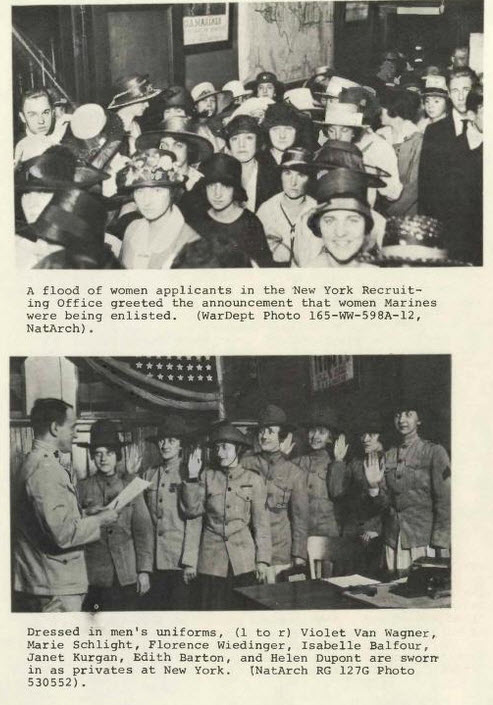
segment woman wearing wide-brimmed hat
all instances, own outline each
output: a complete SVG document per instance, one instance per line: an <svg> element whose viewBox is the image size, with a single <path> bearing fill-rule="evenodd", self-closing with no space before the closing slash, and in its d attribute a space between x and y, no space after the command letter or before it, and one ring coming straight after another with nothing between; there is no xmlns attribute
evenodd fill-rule
<svg viewBox="0 0 493 705"><path fill-rule="evenodd" d="M159 129L143 133L137 140L136 144L138 151L154 148L167 150L174 153L176 158L175 167L186 179L184 185L189 192L202 177L201 173L192 166L205 162L213 155L214 151L212 143L198 133L191 119L183 116L172 116L160 123Z"/></svg>
<svg viewBox="0 0 493 705"><path fill-rule="evenodd" d="M200 236L186 223L180 210L175 204L181 188L184 186L185 178L176 167L176 157L171 151L152 148L136 153L125 169L120 172L120 188L122 192L131 192L142 217L130 223L125 232L121 253L121 261L127 269L169 269L181 251L187 244L199 240Z"/></svg>
<svg viewBox="0 0 493 705"><path fill-rule="evenodd" d="M21 230L23 236L16 238L18 265L25 268L100 269L121 267L112 250L114 239L106 234L107 206L101 195L101 182L108 178L107 173L90 165L78 161L73 153L66 147L56 145L50 148L38 157L28 161L16 172L15 189L22 194L22 202L29 228Z"/></svg>
<svg viewBox="0 0 493 705"><path fill-rule="evenodd" d="M149 106L149 101L155 98L161 94L161 89L154 88L150 82L148 75L138 74L124 77L118 80L114 88L114 95L108 106L108 109L116 112L122 120L125 131L128 137L127 141L122 147L121 152L128 156L132 156L135 151L135 141L141 133L140 127L136 120L137 117L141 117Z"/></svg>
<svg viewBox="0 0 493 705"><path fill-rule="evenodd" d="M299 126L299 120L296 113L287 103L282 102L280 103L274 103L267 108L264 119L262 123L262 127L266 135L266 147L258 156L259 161L267 163L274 168L279 166L283 153L289 148L298 143L297 139Z"/></svg>
<svg viewBox="0 0 493 705"><path fill-rule="evenodd" d="M313 162L313 168L318 177L311 189L311 194L323 200L326 195L323 191L319 191L322 177L334 169L342 168L349 171L363 174L368 179L366 199L369 203L369 194L377 187L383 184L382 177L387 174L381 170L364 164L362 153L354 143L330 139L324 145L315 155ZM319 255L323 247L322 241L317 230L312 228L310 218L312 212L305 212L301 218L296 229L294 248L294 256L292 265L300 267L311 266L311 262ZM364 244L364 252L372 251L376 246L380 246L384 236L386 219L374 209L370 209L370 213L373 224ZM314 211L321 205L320 201L316 205Z"/></svg>
<svg viewBox="0 0 493 705"><path fill-rule="evenodd" d="M256 97L263 98L269 98L275 101L280 101L283 99L284 89L284 84L277 78L276 74L270 71L263 71L256 75L255 80L247 82L244 86L248 89L251 89Z"/></svg>
<svg viewBox="0 0 493 705"><path fill-rule="evenodd" d="M132 610L141 608L143 604L142 597L148 592L150 585L150 575L153 569L153 535L151 519L142 494L119 511L117 522L101 531L101 539L85 546L85 556L88 573L89 589L84 604L84 609L91 612L114 610ZM94 422L90 431L89 451L97 472L80 482L77 489L80 504L86 515L95 514L112 502L133 479L133 474L120 472L118 466L122 459L122 442L116 425L108 419ZM131 461L139 464L134 454ZM133 467L134 473L139 467Z"/></svg>
<svg viewBox="0 0 493 705"><path fill-rule="evenodd" d="M376 508L384 512L384 523L383 534L387 568L391 575L406 575L413 561L420 557L434 556L437 550L441 555L448 555L450 547L450 503L451 484L450 459L442 445L421 438L420 429L425 413L422 403L416 398L408 397L395 404L394 425L400 441L386 452L384 464L377 459L366 464L365 474L368 485L368 497Z"/></svg>
<svg viewBox="0 0 493 705"><path fill-rule="evenodd" d="M341 105L349 105L356 106L357 110L363 114L363 128L354 141L363 154L366 164L379 169L388 174L383 179L383 183L378 189L379 196L391 202L398 199L402 191L402 185L399 178L399 174L397 157L391 145L382 137L374 131L381 113L381 107L380 102L374 90L367 86L348 87L341 91L339 99ZM374 205L378 193L371 191L369 204Z"/></svg>
<svg viewBox="0 0 493 705"><path fill-rule="evenodd" d="M272 266L271 252L267 243L261 222L256 215L244 207L246 196L241 179L241 165L234 157L224 154L215 154L202 167L203 178L194 191L198 188L206 198L207 210L202 209L194 214L192 223L212 248L216 262L207 266L230 267ZM202 248L192 242L182 254L178 261L180 267L200 267L200 255Z"/></svg>
<svg viewBox="0 0 493 705"><path fill-rule="evenodd" d="M303 267L338 267L373 266L360 260L360 256L370 245L374 221L368 199L368 188L371 184L380 183L380 178L362 169L342 167L329 168L317 181L314 193L317 205L313 210L305 215L306 226L314 236L320 239L320 251L311 259L305 256ZM301 242L298 247L298 252L305 246ZM300 232L302 238L303 228Z"/></svg>
<svg viewBox="0 0 493 705"><path fill-rule="evenodd" d="M214 148L214 152L220 152L224 151L225 141L221 133L222 122L219 116L230 106L233 101L233 96L231 92L226 90L217 90L211 82L206 81L195 85L191 91L191 96L194 102L194 110L199 122L198 132L212 143Z"/></svg>
<svg viewBox="0 0 493 705"><path fill-rule="evenodd" d="M280 180L279 171L273 165L260 161L259 157L263 144L263 132L256 119L248 115L238 115L225 126L224 131L227 141L227 145L230 152L241 164L241 177L242 185L247 195L246 207L254 214L261 204L280 191Z"/></svg>
<svg viewBox="0 0 493 705"><path fill-rule="evenodd" d="M301 147L295 146L284 151L280 166L282 190L261 205L257 212L257 216L262 223L267 240L275 262L280 266L290 266L294 256L294 245L296 237L296 230L302 216L316 206L316 201L308 194L310 179L313 175L313 160L312 153Z"/></svg>
<svg viewBox="0 0 493 705"><path fill-rule="evenodd" d="M202 609L234 609L236 605L233 589L237 587L245 587L265 580L267 568L271 561L271 539L269 517L266 508L266 489L264 481L257 473L244 468L241 455L251 445L245 435L228 422L220 422L209 433L209 444L212 450L211 466L203 470L197 480L197 472L192 473L183 490L184 507L190 517L203 517L204 524L198 562Z"/></svg>
<svg viewBox="0 0 493 705"><path fill-rule="evenodd" d="M170 414L161 421L155 435L147 439L157 445L160 456L159 464L145 470L141 477L151 483L144 493L153 524L153 566L154 572L151 590L146 601L148 610L182 610L194 608L195 593L193 583L196 574L198 554L202 524L201 518L187 519L182 504L182 484L187 475L184 466L191 441L190 427L182 417Z"/></svg>

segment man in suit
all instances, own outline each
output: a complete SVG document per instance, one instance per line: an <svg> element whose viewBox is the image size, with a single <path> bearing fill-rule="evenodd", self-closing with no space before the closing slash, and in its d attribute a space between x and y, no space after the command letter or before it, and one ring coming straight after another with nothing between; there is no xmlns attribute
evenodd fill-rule
<svg viewBox="0 0 493 705"><path fill-rule="evenodd" d="M418 213L435 217L444 223L447 237L446 244L450 257L459 259L467 256L462 226L467 205L460 196L466 177L463 167L468 151L467 134L471 127L467 112L467 97L477 81L474 72L467 67L455 70L449 73L448 88L453 110L443 119L428 126L424 134L418 177Z"/></svg>
<svg viewBox="0 0 493 705"><path fill-rule="evenodd" d="M14 494L14 576L15 606L19 611L38 612L63 612L80 611L88 583L83 546L101 538L101 528L117 521L118 513L108 508L92 516L83 517L78 503L73 472L60 463L59 453L70 453L76 433L76 417L72 406L60 399L47 398L36 400L31 413L31 423L34 434L33 449L26 457L15 479Z"/></svg>

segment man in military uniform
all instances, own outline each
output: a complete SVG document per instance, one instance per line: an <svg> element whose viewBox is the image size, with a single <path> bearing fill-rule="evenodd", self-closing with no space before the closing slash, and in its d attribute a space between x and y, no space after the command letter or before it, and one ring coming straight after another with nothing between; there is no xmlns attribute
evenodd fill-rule
<svg viewBox="0 0 493 705"><path fill-rule="evenodd" d="M117 511L106 509L93 516L83 517L77 499L74 474L60 463L59 453L69 453L76 434L76 418L72 406L59 399L46 398L36 400L31 413L31 423L34 434L33 449L26 457L15 479L14 494L14 587L17 606L23 611L59 612L80 611L88 585L86 566L82 546L100 539L102 527L114 523L118 517Z"/></svg>
<svg viewBox="0 0 493 705"><path fill-rule="evenodd" d="M263 477L267 488L267 499L266 504L270 519L272 542L272 564L267 571L267 582L273 583L280 572L293 566L306 564L306 556L309 508L305 476L302 470L290 461L282 451L282 444L289 440L290 429L285 412L275 405L268 405L260 415L258 439L261 451L257 454L242 458L242 465L246 468L256 471Z"/></svg>

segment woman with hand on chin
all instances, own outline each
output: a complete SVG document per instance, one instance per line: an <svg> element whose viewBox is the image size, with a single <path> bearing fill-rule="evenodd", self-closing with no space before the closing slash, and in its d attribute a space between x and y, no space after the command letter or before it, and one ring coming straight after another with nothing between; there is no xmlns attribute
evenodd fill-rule
<svg viewBox="0 0 493 705"><path fill-rule="evenodd" d="M204 526L198 561L198 569L203 609L218 610L233 609L237 608L233 590L237 587L245 587L266 580L267 568L271 561L271 537L268 513L266 509L266 489L263 479L256 473L243 467L241 456L250 443L240 431L227 422L221 422L209 434L209 442L212 452L211 465L199 474L201 462L197 454L190 464L189 481L184 485L183 500L187 514L191 517L203 517Z"/></svg>

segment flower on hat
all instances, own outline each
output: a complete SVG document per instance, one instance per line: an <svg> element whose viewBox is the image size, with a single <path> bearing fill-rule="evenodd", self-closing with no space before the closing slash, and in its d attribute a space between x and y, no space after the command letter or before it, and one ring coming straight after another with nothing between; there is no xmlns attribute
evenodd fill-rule
<svg viewBox="0 0 493 705"><path fill-rule="evenodd" d="M183 182L183 177L177 169L174 155L170 152L159 149L152 148L142 152L137 152L127 165L127 171L124 186L129 187L141 183L158 182L179 184Z"/></svg>

